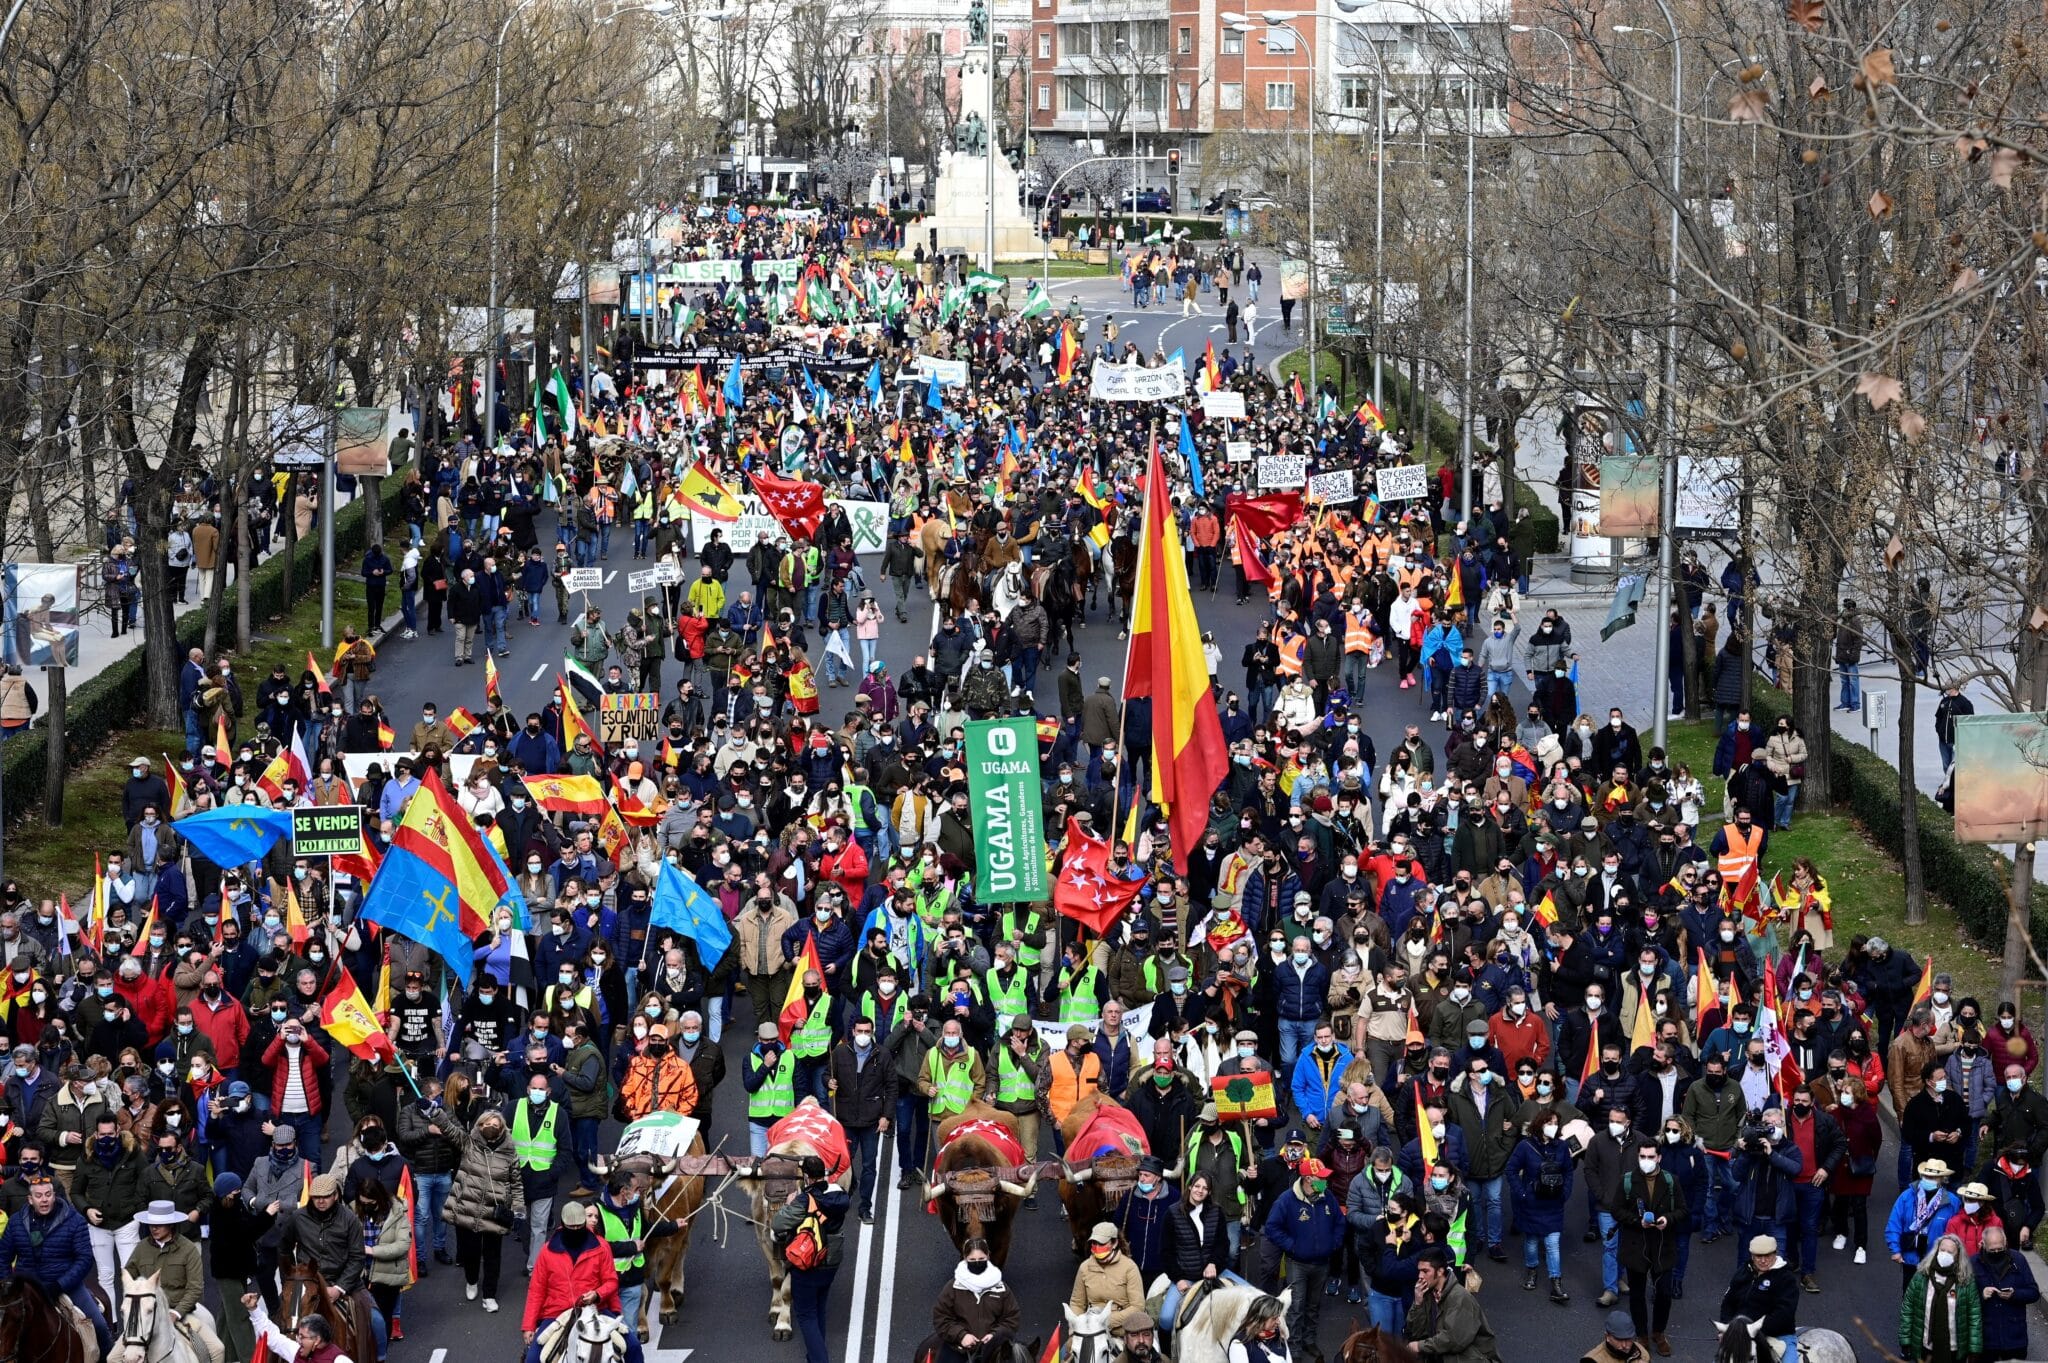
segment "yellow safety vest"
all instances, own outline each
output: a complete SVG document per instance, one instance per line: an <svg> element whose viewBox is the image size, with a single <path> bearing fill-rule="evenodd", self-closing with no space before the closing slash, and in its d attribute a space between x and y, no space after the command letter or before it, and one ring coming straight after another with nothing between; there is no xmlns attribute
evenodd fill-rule
<svg viewBox="0 0 2048 1363"><path fill-rule="evenodd" d="M642 1237L642 1221L640 1205L636 1202L630 1223L601 1203L599 1207L602 1228L607 1241L639 1241ZM615 1272L622 1275L632 1269L644 1269L645 1259L644 1248L629 1257L612 1256Z"/></svg>
<svg viewBox="0 0 2048 1363"><path fill-rule="evenodd" d="M511 1126L516 1161L521 1167L537 1172L544 1172L552 1168L558 1149L555 1131L560 1104L551 1102L546 1105L546 1115L538 1132L532 1131L530 1121L533 1105L529 1100L517 1103Z"/></svg>

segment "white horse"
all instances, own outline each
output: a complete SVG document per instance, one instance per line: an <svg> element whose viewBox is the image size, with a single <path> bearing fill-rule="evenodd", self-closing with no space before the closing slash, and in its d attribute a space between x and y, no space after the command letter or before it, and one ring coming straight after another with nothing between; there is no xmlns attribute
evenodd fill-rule
<svg viewBox="0 0 2048 1363"><path fill-rule="evenodd" d="M1834 1331L1820 1328L1804 1328L1796 1330L1799 1358L1781 1357L1782 1351L1775 1338L1762 1336L1763 1321L1737 1316L1728 1322L1712 1322L1719 1338L1715 1363L1797 1363L1856 1363L1857 1352L1844 1336Z"/></svg>
<svg viewBox="0 0 2048 1363"><path fill-rule="evenodd" d="M1000 618L1007 619L1011 611L1025 599L1028 593L1026 582L1020 563L1010 563L995 575L991 593L993 610Z"/></svg>
<svg viewBox="0 0 2048 1363"><path fill-rule="evenodd" d="M1109 1325L1114 1309L1109 1303L1077 1313L1069 1306L1062 1304L1067 1336L1062 1344L1061 1363L1114 1363L1123 1350L1120 1338L1109 1330Z"/></svg>
<svg viewBox="0 0 2048 1363"><path fill-rule="evenodd" d="M621 1319L604 1314L594 1307L585 1306L566 1313L538 1333L542 1363L615 1363L624 1358L627 1347L627 1326Z"/></svg>
<svg viewBox="0 0 2048 1363"><path fill-rule="evenodd" d="M114 1355L107 1363L220 1363L225 1355L205 1307L197 1305L183 1320L183 1329L168 1302L157 1274L140 1279L123 1273L123 1299Z"/></svg>
<svg viewBox="0 0 2048 1363"><path fill-rule="evenodd" d="M1242 1325L1251 1306L1267 1294L1254 1287L1226 1284L1203 1294L1190 1310L1184 1306L1173 1332L1174 1356L1176 1363L1223 1363L1227 1356L1228 1343ZM1291 1288L1278 1295L1283 1315L1291 1302Z"/></svg>

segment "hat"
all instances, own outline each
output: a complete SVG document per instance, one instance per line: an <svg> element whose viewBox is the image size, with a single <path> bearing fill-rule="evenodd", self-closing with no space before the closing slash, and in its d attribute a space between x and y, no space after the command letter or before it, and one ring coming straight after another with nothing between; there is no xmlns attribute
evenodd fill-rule
<svg viewBox="0 0 2048 1363"><path fill-rule="evenodd" d="M1581 819L1581 830L1590 832L1598 830L1599 826L1598 819L1590 814Z"/></svg>
<svg viewBox="0 0 2048 1363"><path fill-rule="evenodd" d="M779 1040L780 1035L778 1025L773 1022L762 1022L757 1029L757 1039L763 1041L770 1041Z"/></svg>
<svg viewBox="0 0 2048 1363"><path fill-rule="evenodd" d="M1174 965L1169 968L1167 975L1168 983L1185 982L1188 978L1188 972L1184 966Z"/></svg>
<svg viewBox="0 0 2048 1363"><path fill-rule="evenodd" d="M1313 903L1313 896L1307 891L1298 891L1294 898L1294 907L1299 908Z"/></svg>
<svg viewBox="0 0 2048 1363"><path fill-rule="evenodd" d="M225 1172L216 1177L213 1184L213 1196L217 1202L240 1190L243 1186L242 1178L232 1172Z"/></svg>
<svg viewBox="0 0 2048 1363"><path fill-rule="evenodd" d="M297 1135L296 1129L289 1124L279 1124L273 1130L271 1140L272 1146L285 1146L295 1144Z"/></svg>
<svg viewBox="0 0 2048 1363"><path fill-rule="evenodd" d="M1152 1173L1156 1175L1165 1173L1165 1165L1157 1156L1148 1154L1142 1157L1139 1162L1139 1171Z"/></svg>
<svg viewBox="0 0 2048 1363"><path fill-rule="evenodd" d="M1484 1019L1474 1018L1467 1023L1465 1029L1467 1037L1485 1037L1488 1033L1488 1024Z"/></svg>
<svg viewBox="0 0 2048 1363"><path fill-rule="evenodd" d="M1257 1043L1259 1034L1254 1030L1248 1028L1239 1030L1235 1035L1235 1040L1239 1042L1248 1042Z"/></svg>
<svg viewBox="0 0 2048 1363"><path fill-rule="evenodd" d="M583 1203L572 1200L564 1203L560 1210L560 1224L564 1227L583 1228L587 1222L588 1212Z"/></svg>
<svg viewBox="0 0 2048 1363"><path fill-rule="evenodd" d="M1957 1197L1966 1200L1987 1201L1991 1200L1991 1195L1987 1187L1982 1182L1972 1182L1965 1185L1958 1190Z"/></svg>
<svg viewBox="0 0 2048 1363"><path fill-rule="evenodd" d="M1759 1234L1750 1240L1748 1246L1748 1252L1753 1255L1763 1255L1768 1254L1775 1255L1778 1251L1777 1241L1773 1236L1766 1234Z"/></svg>
<svg viewBox="0 0 2048 1363"><path fill-rule="evenodd" d="M1318 813L1328 813L1334 809L1334 804L1330 796L1325 793L1318 793L1311 801L1312 811Z"/></svg>
<svg viewBox="0 0 2048 1363"><path fill-rule="evenodd" d="M184 1225L187 1217L178 1210L174 1202L167 1200L154 1200L149 1202L147 1208L134 1217L135 1223L147 1226L163 1225L168 1226ZM330 1177L328 1183L333 1184Z"/></svg>
<svg viewBox="0 0 2048 1363"><path fill-rule="evenodd" d="M1114 1332L1124 1334L1149 1332L1157 1329L1154 1319L1143 1309L1136 1307L1129 1307L1117 1313L1111 1322L1111 1327Z"/></svg>
<svg viewBox="0 0 2048 1363"><path fill-rule="evenodd" d="M1634 1325L1628 1312L1623 1310L1614 1310L1606 1316L1603 1328L1609 1337L1620 1340L1632 1340L1637 1337Z"/></svg>
<svg viewBox="0 0 2048 1363"><path fill-rule="evenodd" d="M1118 1233L1114 1225L1106 1221L1096 1223L1090 1231L1089 1237L1090 1243L1105 1244L1113 1244L1117 1241Z"/></svg>
<svg viewBox="0 0 2048 1363"><path fill-rule="evenodd" d="M251 1097L251 1089L246 1082L237 1080L231 1082L227 1087L227 1096L230 1101L238 1101L242 1099Z"/></svg>
<svg viewBox="0 0 2048 1363"><path fill-rule="evenodd" d="M1088 1040L1092 1034L1089 1028L1082 1024L1076 1023L1068 1027L1066 1034L1066 1039L1068 1043Z"/></svg>
<svg viewBox="0 0 2048 1363"><path fill-rule="evenodd" d="M1214 1102L1208 1102L1203 1105L1198 1114L1198 1121L1205 1122L1217 1122L1220 1117L1219 1109Z"/></svg>
<svg viewBox="0 0 2048 1363"><path fill-rule="evenodd" d="M1924 1161L1917 1166L1917 1172L1921 1177L1945 1180L1952 1176L1953 1171L1943 1160L1936 1158Z"/></svg>
<svg viewBox="0 0 2048 1363"><path fill-rule="evenodd" d="M1327 1179L1330 1175L1331 1171L1328 1166L1316 1157L1310 1156L1302 1160L1297 1169L1297 1174L1303 1178L1320 1178Z"/></svg>
<svg viewBox="0 0 2048 1363"><path fill-rule="evenodd" d="M308 1188L308 1195L312 1197L335 1197L339 1195L339 1184L331 1174L320 1174L312 1180Z"/></svg>
<svg viewBox="0 0 2048 1363"><path fill-rule="evenodd" d="M1307 1144L1307 1134L1301 1127L1294 1127L1287 1132L1283 1144Z"/></svg>

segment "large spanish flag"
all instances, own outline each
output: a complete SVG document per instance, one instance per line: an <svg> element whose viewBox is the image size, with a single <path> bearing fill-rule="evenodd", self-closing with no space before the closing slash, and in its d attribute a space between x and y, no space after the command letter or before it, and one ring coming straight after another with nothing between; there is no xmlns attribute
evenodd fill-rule
<svg viewBox="0 0 2048 1363"><path fill-rule="evenodd" d="M395 1049L387 1034L370 1010L353 978L345 971L340 971L321 1003L320 1014L322 1027L331 1038L359 1057L373 1061L395 1055Z"/></svg>
<svg viewBox="0 0 2048 1363"><path fill-rule="evenodd" d="M1185 557L1158 448L1154 446L1149 460L1124 689L1124 697L1151 697L1153 712L1153 801L1168 810L1176 871L1186 875L1189 851L1203 838L1211 798L1228 771L1228 757L1212 692L1187 576Z"/></svg>

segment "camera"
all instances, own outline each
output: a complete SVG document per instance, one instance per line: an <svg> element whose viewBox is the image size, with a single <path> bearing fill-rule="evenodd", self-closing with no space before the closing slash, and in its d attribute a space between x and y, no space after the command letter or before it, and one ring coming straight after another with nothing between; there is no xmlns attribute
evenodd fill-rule
<svg viewBox="0 0 2048 1363"><path fill-rule="evenodd" d="M1741 1129L1739 1136L1739 1143L1746 1152L1753 1154L1762 1154L1769 1146L1769 1128L1761 1122L1747 1122Z"/></svg>

